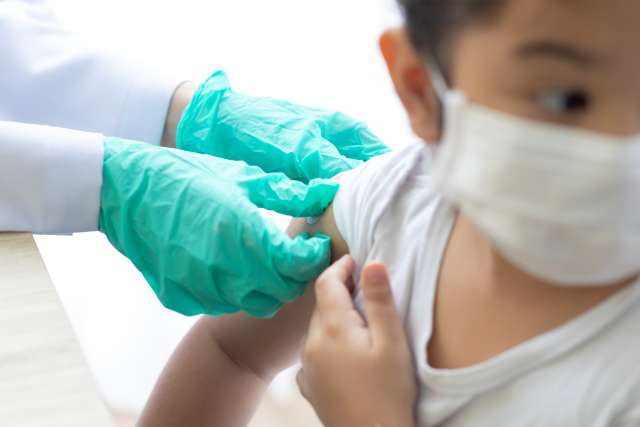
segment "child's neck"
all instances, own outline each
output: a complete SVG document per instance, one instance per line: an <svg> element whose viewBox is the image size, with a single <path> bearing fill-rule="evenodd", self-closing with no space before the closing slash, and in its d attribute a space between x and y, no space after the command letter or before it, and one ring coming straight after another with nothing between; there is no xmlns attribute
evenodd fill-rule
<svg viewBox="0 0 640 427"><path fill-rule="evenodd" d="M489 359L515 346L560 326L593 308L636 279L630 279L616 285L600 287L562 287L538 279L527 274L510 263L497 253L490 243L464 215L460 214L453 228L441 266L434 307L433 333L428 345L428 360L433 367L451 369L464 368Z"/></svg>

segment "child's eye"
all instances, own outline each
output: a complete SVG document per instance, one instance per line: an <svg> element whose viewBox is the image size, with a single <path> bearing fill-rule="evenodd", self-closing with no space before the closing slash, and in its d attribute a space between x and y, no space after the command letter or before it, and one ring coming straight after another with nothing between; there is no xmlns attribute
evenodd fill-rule
<svg viewBox="0 0 640 427"><path fill-rule="evenodd" d="M556 89L542 94L539 98L540 105L546 110L555 114L578 113L582 112L589 108L590 101L589 96L586 92L578 89Z"/></svg>

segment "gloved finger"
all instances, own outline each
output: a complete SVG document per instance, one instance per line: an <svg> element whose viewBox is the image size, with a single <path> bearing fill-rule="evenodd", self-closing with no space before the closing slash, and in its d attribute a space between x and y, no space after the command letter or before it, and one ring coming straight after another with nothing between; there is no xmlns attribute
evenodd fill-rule
<svg viewBox="0 0 640 427"><path fill-rule="evenodd" d="M330 264L330 238L322 235L311 238L307 235L302 235L292 238L274 223L263 216L255 205L243 197L238 197L231 205L225 207L230 215L221 215L225 219L215 227L218 240L222 239L227 242L225 251L216 251L218 277L232 283L245 284L241 286L226 286L225 296L239 302L239 306L246 312L253 316L264 317L272 316L283 305L301 296L308 285ZM224 262L226 252L231 253L240 252L242 256L228 257L229 262Z"/></svg>
<svg viewBox="0 0 640 427"><path fill-rule="evenodd" d="M275 268L283 279L291 282L308 284L315 280L330 264L331 253L330 244L330 237L319 234L314 237L303 235L298 236L292 239L288 238L284 243L273 248L273 262Z"/></svg>
<svg viewBox="0 0 640 427"><path fill-rule="evenodd" d="M322 125L309 118L306 125L309 129L286 128L279 124L270 124L265 121L260 121L260 129L250 130L247 123L237 123L232 127L237 128L234 132L234 137L238 140L231 144L224 138L207 150L209 154L227 159L240 160L252 166L256 166L265 172L274 173L282 173L292 179L301 181L306 183L316 178L331 178L340 173L357 167L362 164L362 160L352 159L342 154L333 142L322 135ZM268 130L269 126L274 127L272 131ZM282 106L273 106L272 110ZM279 144L273 143L274 138ZM230 123L223 123L230 127Z"/></svg>
<svg viewBox="0 0 640 427"><path fill-rule="evenodd" d="M343 113L335 112L326 117L325 122L325 127L323 131L323 136L333 144L342 155L348 158L357 160L366 161L374 157L390 152L390 149L363 123Z"/></svg>
<svg viewBox="0 0 640 427"><path fill-rule="evenodd" d="M246 191L249 198L256 206L294 217L303 217L318 216L322 214L334 199L339 187L337 182L324 179L313 180L307 184L294 180L289 179L286 175L279 173L272 173L252 177L238 182Z"/></svg>
<svg viewBox="0 0 640 427"><path fill-rule="evenodd" d="M309 181L316 178L332 178L341 173L359 167L364 161L349 158L341 153L331 140L320 137L305 142L297 151L298 166L303 176L303 179Z"/></svg>
<svg viewBox="0 0 640 427"><path fill-rule="evenodd" d="M243 311L253 317L264 318L270 318L284 306L285 301L292 300L300 293L295 291L290 297L279 297L282 299L279 299L262 291L253 290L242 297L240 305Z"/></svg>
<svg viewBox="0 0 640 427"><path fill-rule="evenodd" d="M393 344L403 337L403 330L401 321L396 309L390 285L390 281L385 266L377 263L365 265L362 273L361 284L364 300L364 305L370 332L374 345L386 345Z"/></svg>
<svg viewBox="0 0 640 427"><path fill-rule="evenodd" d="M212 176L222 175L231 179L234 186L243 190L248 198L255 206L295 217L319 216L332 202L339 188L339 184L334 181L323 179L313 180L307 184L291 179L283 173L267 173L259 167L247 165L244 161L234 161L205 155L193 154L189 156L182 155L182 160L191 162L195 166L208 169ZM246 211L247 207L238 211Z"/></svg>
<svg viewBox="0 0 640 427"><path fill-rule="evenodd" d="M243 246L253 246L253 270L262 269L268 277L277 276L279 280L275 289L263 288L262 291L284 302L289 302L294 298L302 295L306 286L317 278L330 264L331 255L330 236L319 234L314 237L310 237L305 233L292 238L273 223L265 218L258 212L252 212L251 217L245 216L245 221L253 224L247 235L256 235L250 238L255 241L251 243L244 242ZM247 201L248 207L251 210L251 203Z"/></svg>

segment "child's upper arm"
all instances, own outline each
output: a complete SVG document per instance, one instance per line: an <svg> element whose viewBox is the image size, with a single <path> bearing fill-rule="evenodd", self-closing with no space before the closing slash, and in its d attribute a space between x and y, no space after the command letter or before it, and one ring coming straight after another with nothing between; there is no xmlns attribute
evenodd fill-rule
<svg viewBox="0 0 640 427"><path fill-rule="evenodd" d="M252 371L263 379L268 379L298 360L303 338L306 332L315 303L313 288L309 286L303 296L297 300L288 304L271 319L257 319L241 313L219 317L205 317L202 321L207 323L213 337L224 352L236 363ZM288 232L292 237L304 232L313 235L320 233L329 235L332 239L332 250L333 260L347 254L347 247L335 224L332 208L329 208L316 224L310 226L305 219L294 219L289 226Z"/></svg>
<svg viewBox="0 0 640 427"><path fill-rule="evenodd" d="M319 233L327 235L331 237L331 241L332 261L335 261L348 253L348 247L343 237L337 228L334 213L334 207L332 204L321 217L317 218L314 224L309 224L308 220L298 218L293 220L290 224L288 230L288 234L292 236L298 235L302 233L307 233L313 236Z"/></svg>

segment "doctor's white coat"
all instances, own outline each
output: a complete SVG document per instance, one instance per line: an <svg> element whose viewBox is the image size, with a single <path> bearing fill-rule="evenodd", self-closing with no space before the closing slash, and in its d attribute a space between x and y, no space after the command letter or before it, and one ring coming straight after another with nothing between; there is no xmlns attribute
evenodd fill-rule
<svg viewBox="0 0 640 427"><path fill-rule="evenodd" d="M103 135L114 136L159 144L170 99L180 80L141 73L135 65L88 47L82 38L63 27L45 2L32 0L0 0L0 231L28 231L45 234L62 234L97 230L102 178Z"/></svg>

